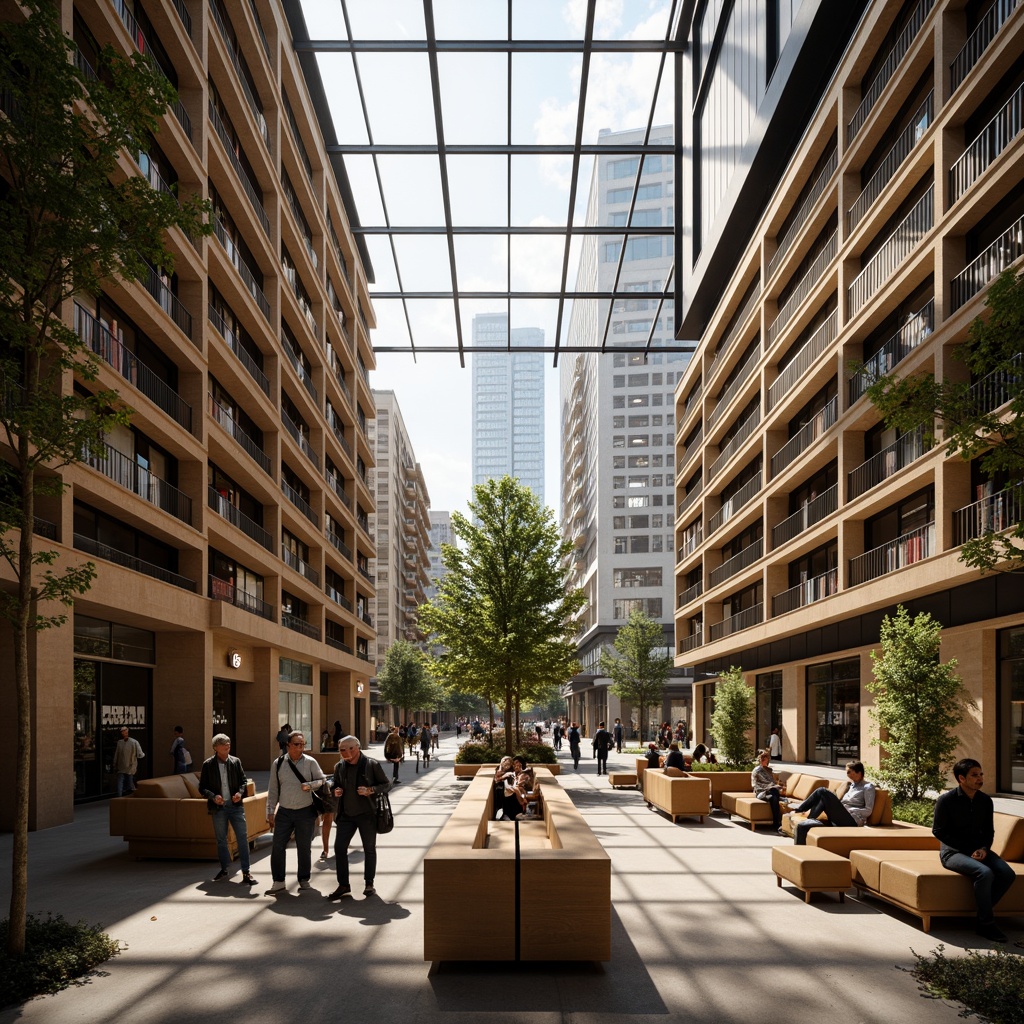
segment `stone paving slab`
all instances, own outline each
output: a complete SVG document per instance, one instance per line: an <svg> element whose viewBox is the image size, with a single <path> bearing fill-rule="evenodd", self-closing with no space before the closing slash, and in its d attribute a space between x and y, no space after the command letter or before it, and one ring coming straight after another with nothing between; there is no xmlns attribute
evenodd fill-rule
<svg viewBox="0 0 1024 1024"><path fill-rule="evenodd" d="M107 805L80 806L73 824L31 835L30 907L100 924L128 947L85 985L0 1012L0 1024L16 1021L69 1024L171 1024L212 1019L277 1024L283 1019L432 1024L462 1013L465 1024L569 1024L655 1019L671 1024L747 1022L776 1017L790 1021L896 1022L907 1024L956 1024L957 1009L920 996L912 978L895 967L912 965L911 948L924 953L944 942L950 951L976 942L969 922L938 920L929 938L913 919L877 902L817 895L809 905L790 887L777 888L770 866L770 848L788 840L715 817L675 824L646 807L638 791L611 789L590 760L567 772L559 778L612 858L612 961L606 964L429 964L422 961L422 858L466 786L451 775L455 738L444 738L440 758L416 775L407 761L392 797L397 827L378 843L377 896L332 904L321 898L335 888L334 861L318 863L319 836L314 846L313 889L297 894L294 846L288 852L289 894L275 899L262 894L269 885L269 836L259 839L252 869L261 882L252 892L234 881L212 883L216 862L131 860L124 843L107 835ZM9 903L10 835L0 838L0 900ZM468 890L464 895L486 916L488 893ZM551 915L573 915L575 906L555 903ZM611 757L610 768L632 764L632 754ZM359 858L353 858L353 880L360 879ZM253 773L263 789L269 773Z"/></svg>

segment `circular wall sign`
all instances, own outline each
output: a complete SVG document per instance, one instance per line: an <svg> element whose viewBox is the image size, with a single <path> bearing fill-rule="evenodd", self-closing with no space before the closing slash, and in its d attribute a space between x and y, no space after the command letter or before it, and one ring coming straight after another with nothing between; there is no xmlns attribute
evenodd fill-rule
<svg viewBox="0 0 1024 1024"><path fill-rule="evenodd" d="M231 668L236 669L240 668L242 663L242 655L236 650L232 650L228 652L228 664Z"/></svg>

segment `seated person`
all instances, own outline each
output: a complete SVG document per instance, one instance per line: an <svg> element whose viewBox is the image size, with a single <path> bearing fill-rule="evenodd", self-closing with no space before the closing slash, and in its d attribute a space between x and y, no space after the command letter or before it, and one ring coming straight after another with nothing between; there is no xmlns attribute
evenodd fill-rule
<svg viewBox="0 0 1024 1024"><path fill-rule="evenodd" d="M692 763L696 764L703 763L710 763L707 759L711 751L704 743L698 743L692 753Z"/></svg>
<svg viewBox="0 0 1024 1024"><path fill-rule="evenodd" d="M679 745L675 740L669 744L669 753L667 754L664 767L666 768L676 768L680 770L685 770L685 762L682 754L679 749Z"/></svg>
<svg viewBox="0 0 1024 1024"><path fill-rule="evenodd" d="M534 771L528 764L525 758L517 755L512 761L515 780L513 790L520 806L520 817L533 816L529 805L536 800L538 795Z"/></svg>
<svg viewBox="0 0 1024 1024"><path fill-rule="evenodd" d="M851 783L841 800L827 786L815 789L807 799L798 804L788 804L789 812L805 812L809 817L795 824L795 845L806 845L807 832L814 827L828 826L839 827L863 826L869 820L875 803L875 786L864 778L864 766L860 761L846 764L846 773ZM817 816L823 812L827 813L827 821L817 820Z"/></svg>
<svg viewBox="0 0 1024 1024"><path fill-rule="evenodd" d="M646 753L647 767L657 768L661 766L660 761L660 756L658 749L657 743L652 741L649 745Z"/></svg>
<svg viewBox="0 0 1024 1024"><path fill-rule="evenodd" d="M512 819L521 810L514 790L516 774L513 768L512 759L507 756L502 758L495 772L494 781L494 818Z"/></svg>
<svg viewBox="0 0 1024 1024"><path fill-rule="evenodd" d="M751 783L754 796L768 803L771 809L773 825L776 830L781 830L781 820L780 797L785 795L785 787L776 782L770 767L770 753L767 748L759 752L759 764L751 771Z"/></svg>

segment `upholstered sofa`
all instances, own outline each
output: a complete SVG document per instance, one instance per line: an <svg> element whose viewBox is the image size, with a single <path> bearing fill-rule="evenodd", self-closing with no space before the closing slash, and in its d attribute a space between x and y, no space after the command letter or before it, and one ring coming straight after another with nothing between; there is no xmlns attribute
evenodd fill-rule
<svg viewBox="0 0 1024 1024"><path fill-rule="evenodd" d="M710 813L711 793L710 783L706 777L697 778L675 768L647 768L642 777L644 798L649 806L657 807L674 821L683 816L697 816L701 822Z"/></svg>
<svg viewBox="0 0 1024 1024"><path fill-rule="evenodd" d="M723 797L727 793L751 794L750 772L729 770L717 771L702 770L700 766L691 766L687 773L692 777L705 778L709 781L711 788L711 800L713 808L724 808Z"/></svg>
<svg viewBox="0 0 1024 1024"><path fill-rule="evenodd" d="M170 858L216 860L217 854L212 822L205 800L198 791L198 774L187 773L137 781L136 791L128 796L111 799L109 806L109 831L111 836L121 836L129 845L129 853L135 858ZM254 784L250 779L244 801L249 844L251 849L256 837L270 831L266 816L267 792L256 794ZM228 829L228 842L232 860L239 855L232 829Z"/></svg>

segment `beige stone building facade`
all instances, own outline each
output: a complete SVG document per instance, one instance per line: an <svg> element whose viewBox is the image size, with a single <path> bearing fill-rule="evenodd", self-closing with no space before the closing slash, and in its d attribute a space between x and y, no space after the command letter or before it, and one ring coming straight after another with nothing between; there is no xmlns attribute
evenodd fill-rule
<svg viewBox="0 0 1024 1024"><path fill-rule="evenodd" d="M998 272L1024 263L1024 10L1014 3L870 3L799 141L785 159L752 235L732 251L733 272L698 324L701 347L676 390L676 663L695 668L695 739L706 738L716 673L738 664L757 694L757 743L779 726L786 760L839 764L852 757L878 764L867 683L882 617L902 602L911 612L930 611L943 625L943 660L954 656L977 705L960 731L963 751L981 759L992 789L1024 794L1024 582L1018 576L972 571L960 562L961 544L984 530L1009 527L1024 515L1021 481L985 479L978 466L929 448L922 429L896 437L864 395L868 372L928 372L961 378L966 370L953 356ZM991 376L974 382L979 406L995 411L1007 403L1008 381Z"/></svg>
<svg viewBox="0 0 1024 1024"><path fill-rule="evenodd" d="M311 747L335 720L365 739L369 731L369 684L374 646L370 473L374 458L366 430L372 418L369 263L353 236L344 167L326 154L319 123L330 123L314 60L300 60L293 49L299 7L270 0L62 0L63 18L82 69L91 68L101 47L148 53L179 92L146 153L125 158L125 171L146 176L154 187L211 200L214 235L194 241L175 230L168 241L176 259L174 275L153 271L141 282L110 280L100 294L81 294L66 306L67 321L102 360L98 385L117 390L134 411L130 427L109 434L103 453L64 471L64 497L39 502L38 542L59 551L61 564L95 561L99 575L64 627L38 636L32 654L35 683L32 827L69 821L75 802L113 791L112 752L119 726L127 724L146 752L145 775L167 774L173 726L182 725L195 763L208 752L211 733L226 730L247 769L265 769L278 749L274 736L284 722L307 731ZM0 709L7 722L15 716L10 687L2 687ZM10 669L9 633L0 648L0 676ZM0 798L0 821L9 818L8 795Z"/></svg>

